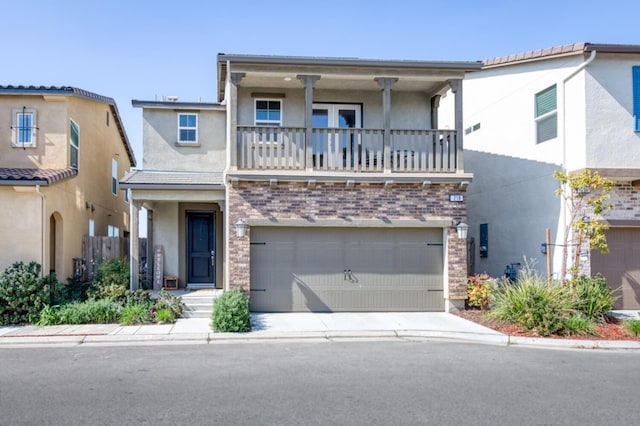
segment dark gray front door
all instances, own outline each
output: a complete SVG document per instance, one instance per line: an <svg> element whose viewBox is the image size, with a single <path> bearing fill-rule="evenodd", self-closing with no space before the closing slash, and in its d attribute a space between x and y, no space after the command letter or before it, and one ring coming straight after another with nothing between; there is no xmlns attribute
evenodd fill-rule
<svg viewBox="0 0 640 426"><path fill-rule="evenodd" d="M187 217L187 274L189 287L213 287L215 274L215 213L211 212L188 212Z"/></svg>

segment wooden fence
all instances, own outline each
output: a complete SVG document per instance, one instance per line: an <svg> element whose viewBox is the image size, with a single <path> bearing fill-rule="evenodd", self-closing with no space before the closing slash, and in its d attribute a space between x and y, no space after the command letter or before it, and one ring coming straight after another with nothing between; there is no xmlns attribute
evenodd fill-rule
<svg viewBox="0 0 640 426"><path fill-rule="evenodd" d="M129 260L129 238L121 237L90 236L86 235L83 237L82 252L82 258L73 258L74 274L75 278L81 281L88 281L92 279L94 274L97 263L102 260L107 261L113 259ZM140 257L146 259L146 254L147 238L139 238L139 249Z"/></svg>

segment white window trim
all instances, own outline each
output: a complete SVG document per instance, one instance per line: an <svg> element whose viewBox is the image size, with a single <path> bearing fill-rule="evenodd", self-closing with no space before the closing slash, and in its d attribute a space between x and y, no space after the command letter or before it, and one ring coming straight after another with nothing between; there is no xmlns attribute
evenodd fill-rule
<svg viewBox="0 0 640 426"><path fill-rule="evenodd" d="M111 187L111 191L113 195L117 197L118 193L118 164L116 159L112 159L112 166Z"/></svg>
<svg viewBox="0 0 640 426"><path fill-rule="evenodd" d="M177 130L177 144L198 144L198 129L199 119L198 114L194 112L188 113L178 113ZM184 115L192 115L196 117L195 127L187 126L180 126L180 117ZM180 135L182 129L189 130L195 130L195 140L193 141L181 140Z"/></svg>
<svg viewBox="0 0 640 426"><path fill-rule="evenodd" d="M76 170L79 170L80 166L80 151L79 145L80 139L80 126L72 119L70 119L69 130L69 166L72 168L70 157L70 152L73 146L77 149L78 156L77 157L77 163ZM78 138L77 145L74 145L71 136L71 126L75 126L77 129Z"/></svg>
<svg viewBox="0 0 640 426"><path fill-rule="evenodd" d="M254 121L254 126L261 126L265 127L270 126L281 127L283 119L283 100L278 98L256 98L254 101L254 111L253 115ZM257 101L277 102L281 103L280 104L280 120L257 120ZM263 123L269 123L267 124L258 124L258 122Z"/></svg>
<svg viewBox="0 0 640 426"><path fill-rule="evenodd" d="M95 237L95 220L93 219L89 219L89 236L93 237L94 235Z"/></svg>
<svg viewBox="0 0 640 426"><path fill-rule="evenodd" d="M12 109L12 119L11 123L12 135L12 147L21 148L35 148L37 145L37 117L36 110L31 108L21 108L17 109ZM31 137L31 141L27 143L23 143L19 142L19 131L18 127L19 123L18 116L24 113L25 114L31 114L32 118Z"/></svg>

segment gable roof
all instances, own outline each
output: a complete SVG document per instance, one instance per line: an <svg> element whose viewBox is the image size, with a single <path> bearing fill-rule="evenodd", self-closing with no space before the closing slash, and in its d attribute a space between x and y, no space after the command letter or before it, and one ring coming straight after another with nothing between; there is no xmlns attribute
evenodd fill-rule
<svg viewBox="0 0 640 426"><path fill-rule="evenodd" d="M136 166L136 161L116 104L115 99L70 86L28 86L0 85L0 94L13 95L49 95L68 96L95 101L109 105L114 118L124 146L132 166Z"/></svg>
<svg viewBox="0 0 640 426"><path fill-rule="evenodd" d="M17 168L0 168L0 186L5 185L11 186L36 185L48 186L77 176L77 170L72 168L58 169Z"/></svg>
<svg viewBox="0 0 640 426"><path fill-rule="evenodd" d="M483 68L490 68L515 64L556 58L566 56L583 54L594 51L605 53L640 53L640 45L606 44L598 44L582 42L542 49L493 58L483 61Z"/></svg>

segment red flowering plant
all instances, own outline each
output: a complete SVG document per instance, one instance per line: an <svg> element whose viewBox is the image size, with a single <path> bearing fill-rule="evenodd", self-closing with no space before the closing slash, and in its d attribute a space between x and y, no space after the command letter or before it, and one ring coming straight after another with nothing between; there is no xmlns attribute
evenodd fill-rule
<svg viewBox="0 0 640 426"><path fill-rule="evenodd" d="M472 307L477 307L483 310L487 310L492 299L496 284L496 279L489 277L489 275L482 273L484 274L477 274L468 278L467 285L468 305Z"/></svg>

